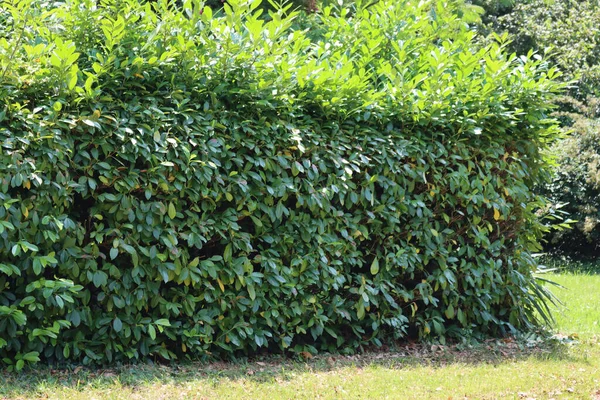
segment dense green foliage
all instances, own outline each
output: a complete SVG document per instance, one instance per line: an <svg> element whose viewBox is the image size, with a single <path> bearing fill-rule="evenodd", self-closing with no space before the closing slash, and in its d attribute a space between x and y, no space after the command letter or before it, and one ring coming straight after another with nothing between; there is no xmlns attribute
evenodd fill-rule
<svg viewBox="0 0 600 400"><path fill-rule="evenodd" d="M4 363L19 367L38 360L102 363L157 357L167 359L210 355L224 357L261 351L294 351L349 350L390 337L460 337L472 334L497 334L536 326L545 293L532 276L541 226L535 217L538 201L531 189L547 169L539 150L549 146L558 130L548 115L552 93L559 89L546 65L535 57L507 57L500 43L481 48L450 2L380 2L367 8L324 10L310 31L295 29L295 13L279 11L263 21L258 2L227 5L221 18L197 2L185 1L182 10L130 1L105 1L101 8L82 0L51 8L8 8L0 45L0 354Z"/></svg>

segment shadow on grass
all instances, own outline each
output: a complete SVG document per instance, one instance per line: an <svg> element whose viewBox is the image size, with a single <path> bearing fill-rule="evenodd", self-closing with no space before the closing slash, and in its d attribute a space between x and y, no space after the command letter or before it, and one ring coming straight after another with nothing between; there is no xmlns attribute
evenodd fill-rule
<svg viewBox="0 0 600 400"><path fill-rule="evenodd" d="M256 383L292 381L298 374L328 372L349 368L377 367L396 370L423 367L441 368L453 365L466 365L473 366L525 361L532 358L543 361L569 362L581 360L566 339L557 340L531 341L508 339L491 340L472 346L448 346L407 344L385 352L375 351L353 356L323 355L300 360L274 356L257 360L234 363L223 362L201 363L186 362L169 365L159 365L139 364L110 369L53 369L49 367L41 367L21 373L0 372L0 399L16 397L23 398L43 396L49 390L60 388L84 392L91 388L107 388L113 386L132 389L155 384L164 385L184 385L192 381L200 381L209 386L214 386L233 381L250 381Z"/></svg>

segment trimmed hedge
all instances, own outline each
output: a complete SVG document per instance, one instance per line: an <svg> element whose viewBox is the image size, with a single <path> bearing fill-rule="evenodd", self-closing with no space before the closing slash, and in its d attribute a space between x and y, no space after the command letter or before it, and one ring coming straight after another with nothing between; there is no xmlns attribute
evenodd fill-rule
<svg viewBox="0 0 600 400"><path fill-rule="evenodd" d="M494 335L537 327L546 294L531 275L537 264L532 257L542 227L534 215L539 201L530 188L545 174L546 165L539 152L558 134L554 121L546 118L552 94L560 89L551 71L537 57L507 57L500 43L478 48L468 27L456 15L456 3L389 1L358 9L328 8L301 26L295 12L281 10L262 18L258 2L226 4L223 17L216 17L199 2L186 1L180 11L162 1L153 6L135 0L104 2L102 7L83 0L45 8L43 2L26 9L7 7L1 48L0 165L0 354L5 364L17 369L37 360L99 364L149 358L230 357L263 351L349 351L390 338L413 337L459 338L476 334Z"/></svg>

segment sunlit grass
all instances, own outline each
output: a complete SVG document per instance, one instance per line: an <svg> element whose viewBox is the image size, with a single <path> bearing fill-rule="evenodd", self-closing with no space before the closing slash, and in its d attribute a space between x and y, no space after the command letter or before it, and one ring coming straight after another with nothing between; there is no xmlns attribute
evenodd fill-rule
<svg viewBox="0 0 600 400"><path fill-rule="evenodd" d="M564 304L564 306L556 308L554 314L557 324L557 328L560 332L568 334L576 334L583 337L587 337L591 335L600 335L600 274L593 275L587 274L553 274L547 276L549 280L553 281L563 286L565 289L555 288L551 289Z"/></svg>
<svg viewBox="0 0 600 400"><path fill-rule="evenodd" d="M553 398L600 399L600 275L579 275L561 274L545 276L565 287L552 289L565 305L555 311L558 337L569 343L575 337L575 343L538 351L527 350L526 343L489 343L473 348L427 351L421 356L417 353L374 354L357 357L317 357L305 363L274 359L238 365L218 364L205 365L187 364L173 367L155 366L135 366L113 371L91 371L51 373L47 370L32 371L21 375L5 375L0 384L0 398L109 399L420 399L548 399Z"/></svg>

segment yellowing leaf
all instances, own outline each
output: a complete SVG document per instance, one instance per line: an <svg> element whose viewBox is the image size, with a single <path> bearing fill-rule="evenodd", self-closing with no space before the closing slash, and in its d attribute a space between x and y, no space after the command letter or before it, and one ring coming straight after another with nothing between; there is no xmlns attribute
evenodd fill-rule
<svg viewBox="0 0 600 400"><path fill-rule="evenodd" d="M220 279L218 278L217 277L217 281L220 288L223 293L224 291L224 285Z"/></svg>
<svg viewBox="0 0 600 400"><path fill-rule="evenodd" d="M30 189L31 187L31 182L28 180L26 180L23 184L23 185L26 189Z"/></svg>
<svg viewBox="0 0 600 400"><path fill-rule="evenodd" d="M357 311L357 315L358 319L363 319L365 315L365 310L364 306L362 302L361 301L358 305Z"/></svg>
<svg viewBox="0 0 600 400"><path fill-rule="evenodd" d="M494 218L497 222L500 218L500 213L498 209L494 208Z"/></svg>
<svg viewBox="0 0 600 400"><path fill-rule="evenodd" d="M174 205L172 204L174 203L169 203L168 210L168 214L171 219L174 219L176 215L176 210Z"/></svg>
<svg viewBox="0 0 600 400"><path fill-rule="evenodd" d="M249 295L250 299L253 300L256 298L256 295L254 287L252 284L248 284L247 287L247 288Z"/></svg>
<svg viewBox="0 0 600 400"><path fill-rule="evenodd" d="M378 257L375 257L375 258L372 263L370 269L370 271L372 275L376 275L379 271L379 262Z"/></svg>

